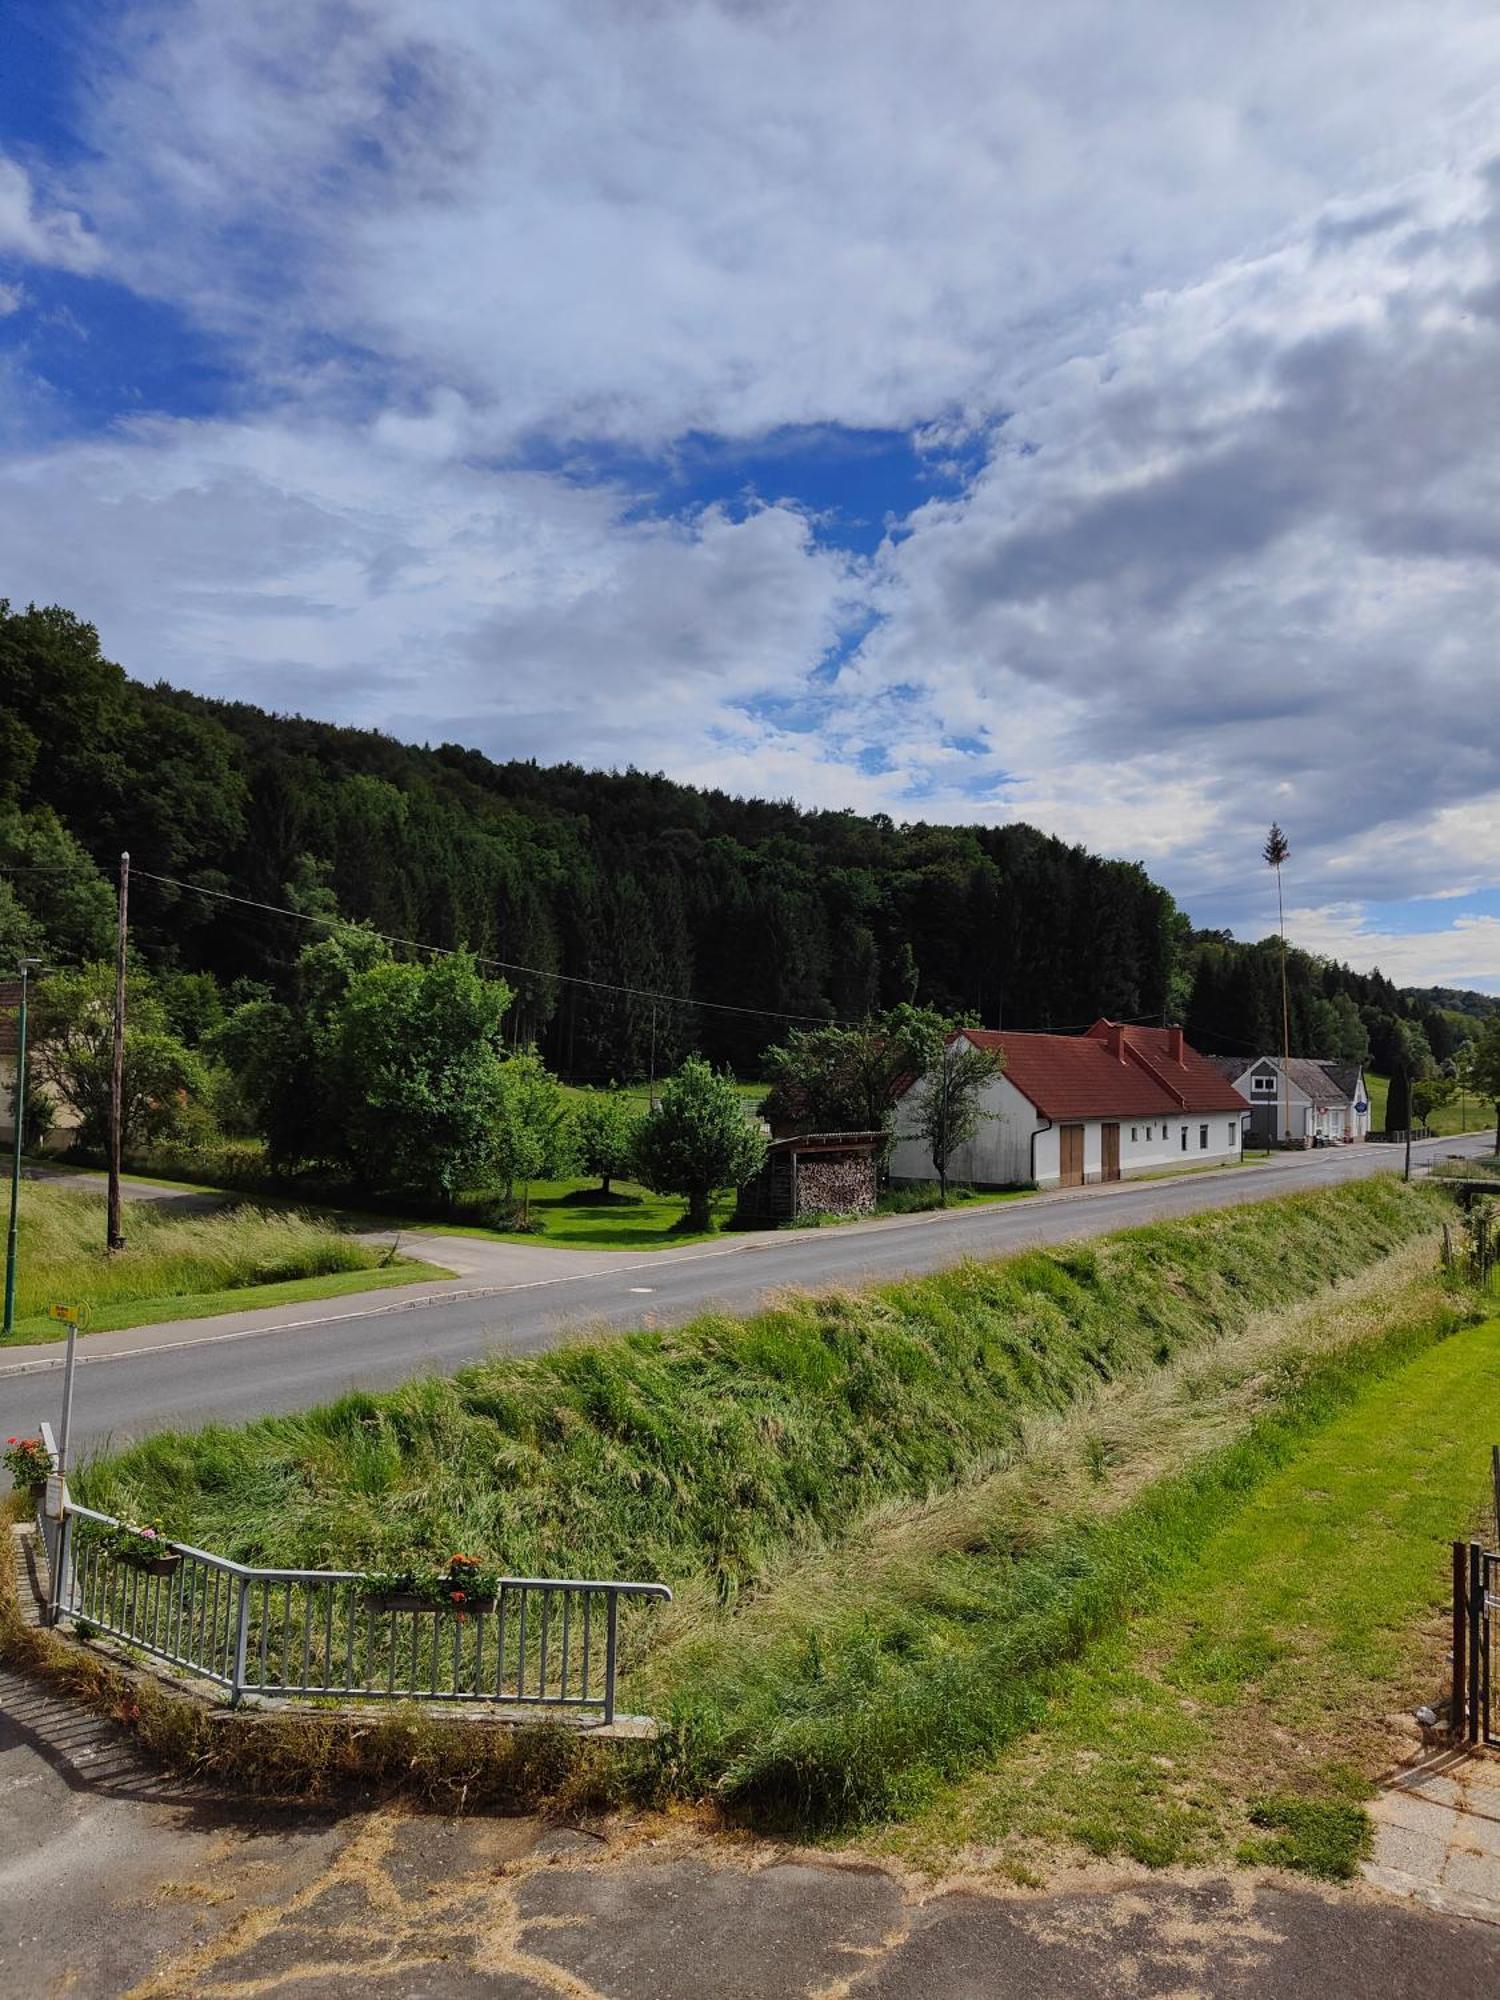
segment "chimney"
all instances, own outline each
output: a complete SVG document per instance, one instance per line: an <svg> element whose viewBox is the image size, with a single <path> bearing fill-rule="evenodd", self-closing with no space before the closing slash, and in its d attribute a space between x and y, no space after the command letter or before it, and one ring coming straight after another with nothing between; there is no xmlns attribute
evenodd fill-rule
<svg viewBox="0 0 1500 2000"><path fill-rule="evenodd" d="M1169 1059L1181 1066L1184 1061L1184 1038L1182 1026L1170 1026L1167 1031L1167 1051Z"/></svg>
<svg viewBox="0 0 1500 2000"><path fill-rule="evenodd" d="M1105 1040L1108 1051L1113 1058L1122 1063L1126 1060L1124 1048L1124 1031L1121 1024L1114 1022L1107 1022Z"/></svg>

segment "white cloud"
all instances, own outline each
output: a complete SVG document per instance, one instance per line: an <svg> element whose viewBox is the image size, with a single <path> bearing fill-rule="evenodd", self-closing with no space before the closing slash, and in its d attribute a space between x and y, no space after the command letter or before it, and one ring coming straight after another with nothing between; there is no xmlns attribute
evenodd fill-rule
<svg viewBox="0 0 1500 2000"><path fill-rule="evenodd" d="M101 262L100 246L79 214L65 207L52 205L39 198L25 169L16 161L0 155L0 256L17 258L33 264L77 271L91 271Z"/></svg>
<svg viewBox="0 0 1500 2000"><path fill-rule="evenodd" d="M737 521L712 508L685 522L629 521L630 494L522 472L498 475L453 461L443 414L426 421L353 428L148 421L108 438L14 459L0 469L0 521L8 565L37 599L86 602L108 648L139 674L310 713L334 713L417 740L462 739L504 755L697 767L714 724L733 729L745 720L736 704L765 691L794 691L838 634L852 584L845 558L814 546L806 519L786 507L764 507ZM89 587L78 591L78 549L88 549Z"/></svg>
<svg viewBox="0 0 1500 2000"><path fill-rule="evenodd" d="M1074 350L1079 333L1155 286L1176 289L1247 243L1269 243L1330 197L1394 181L1485 127L1476 79L1488 73L1493 22L1481 0L1387 0L1376 17L1350 0L1310 12L1297 0L1206 11L1197 0L1157 0L1144 10L1089 0L1027 10L965 0L915 10L904 0L676 0L616 10L569 0L259 0L228 13L213 0L132 9L124 53L106 51L89 118L100 167L79 172L80 197L106 221L120 272L252 342L261 368L304 382L308 334L356 343L384 384L393 370L459 388L503 439L536 431L663 443L693 426L740 436L785 423L928 424L952 405L993 410L998 376Z"/></svg>
<svg viewBox="0 0 1500 2000"><path fill-rule="evenodd" d="M646 765L733 788L937 819L1028 817L1065 837L1145 859L1201 920L1266 928L1260 838L1273 811L1292 833L1296 895L1364 963L1383 942L1358 905L1475 892L1500 882L1500 743L1490 698L1500 591L1500 253L1500 173L1480 171L1494 119L1491 10L1479 0L1205 10L1197 0L998 9L988 0L765 0L602 10L579 0L254 0L235 10L184 0L132 9L85 99L90 159L39 198L0 162L0 239L24 258L103 269L215 331L240 370L234 409L210 424L154 419L17 457L0 474L0 590L75 603L132 671L512 754ZM517 469L612 445L666 453L694 427L732 441L791 424L911 426L934 459L977 451L981 469L865 563L829 549L796 505L645 519L626 482ZM828 649L874 620L830 687Z"/></svg>
<svg viewBox="0 0 1500 2000"><path fill-rule="evenodd" d="M1488 915L1464 915L1442 929L1399 933L1372 923L1362 907L1356 904L1287 911L1289 937L1306 949L1364 967L1376 966L1397 985L1441 985L1500 992L1500 918Z"/></svg>

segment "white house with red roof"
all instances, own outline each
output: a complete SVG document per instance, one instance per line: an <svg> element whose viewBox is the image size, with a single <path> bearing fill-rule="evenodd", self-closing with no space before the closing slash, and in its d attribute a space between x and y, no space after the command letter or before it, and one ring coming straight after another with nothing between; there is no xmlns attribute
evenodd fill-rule
<svg viewBox="0 0 1500 2000"><path fill-rule="evenodd" d="M1239 1158L1247 1103L1215 1065L1186 1043L1181 1028L1144 1028L1101 1019L1082 1036L967 1029L959 1032L976 1046L1004 1054L1004 1070L984 1088L983 1113L975 1138L949 1161L948 1179L980 1186L1064 1187L1113 1180L1167 1168L1234 1164ZM897 1106L890 1173L897 1182L929 1181L937 1178L928 1148L914 1133L921 1081L910 1086Z"/></svg>

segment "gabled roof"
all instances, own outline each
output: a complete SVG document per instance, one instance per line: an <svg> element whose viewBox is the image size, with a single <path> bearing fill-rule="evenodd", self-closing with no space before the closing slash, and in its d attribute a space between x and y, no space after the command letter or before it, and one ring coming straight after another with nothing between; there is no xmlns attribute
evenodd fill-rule
<svg viewBox="0 0 1500 2000"><path fill-rule="evenodd" d="M1362 1066L1309 1058L1292 1058L1284 1065L1288 1080L1317 1107L1338 1108L1352 1103ZM1252 1057L1222 1057L1213 1059L1216 1067L1229 1079L1237 1080L1252 1069L1265 1067L1279 1077L1283 1068L1282 1057L1271 1055Z"/></svg>
<svg viewBox="0 0 1500 2000"><path fill-rule="evenodd" d="M1055 1122L1089 1117L1146 1119L1210 1111L1243 1114L1245 1102L1203 1057L1183 1043L1181 1058L1171 1054L1173 1031L1119 1028L1118 1054L1108 1039L1116 1024L1100 1023L1085 1036L966 1029L961 1032L977 1047L1000 1050L1005 1058L1004 1076L1046 1117Z"/></svg>

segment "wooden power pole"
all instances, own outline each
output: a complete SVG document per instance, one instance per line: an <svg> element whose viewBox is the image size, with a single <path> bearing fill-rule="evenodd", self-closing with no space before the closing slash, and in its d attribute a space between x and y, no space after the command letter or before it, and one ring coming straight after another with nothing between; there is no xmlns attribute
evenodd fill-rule
<svg viewBox="0 0 1500 2000"><path fill-rule="evenodd" d="M119 864L116 952L108 1147L107 1246L111 1252L125 1248L122 1218L120 1177L122 1149L124 1049L128 920L129 852L121 852Z"/></svg>

